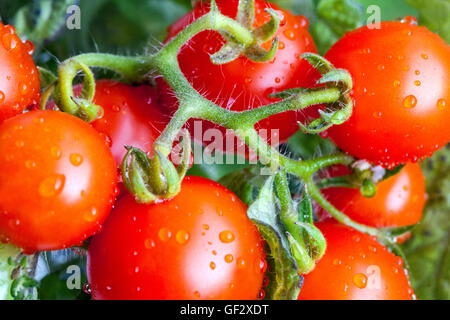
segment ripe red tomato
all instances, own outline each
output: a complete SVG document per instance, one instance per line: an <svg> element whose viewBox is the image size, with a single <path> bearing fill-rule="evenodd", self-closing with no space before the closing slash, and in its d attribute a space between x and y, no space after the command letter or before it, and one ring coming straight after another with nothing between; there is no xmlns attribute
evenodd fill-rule
<svg viewBox="0 0 450 320"><path fill-rule="evenodd" d="M352 75L354 80L353 94L355 105L354 112L349 121L339 126L335 126L329 130L329 137L343 150L357 157L385 166L392 166L410 161L415 161L431 155L435 151L445 145L450 140L450 127L448 121L450 117L450 48L441 38L424 27L420 27L411 22L381 22L381 29L371 29L365 26L347 34L330 49L326 56L336 67L347 69Z"/></svg>
<svg viewBox="0 0 450 320"><path fill-rule="evenodd" d="M255 0L256 14L255 26L260 26L270 19L270 15L263 10L269 7L277 11L281 18L281 26L276 35L279 39L279 48L275 57L272 61L264 63L253 62L243 56L232 62L222 65L214 65L210 60L210 55L218 51L225 42L218 32L210 31L203 31L185 44L178 56L179 63L184 74L196 90L208 99L229 110L241 111L272 103L279 100L268 98L269 94L291 88L300 87L312 87L319 76L316 70L305 60L301 60L300 56L306 52L317 52L314 42L308 31L308 22L306 18L301 16L295 16L291 13L265 1ZM298 130L297 120L304 120L303 113L291 111L269 117L259 122L256 127L267 130L267 140L271 141L271 134L273 133L273 144L287 140L292 134ZM168 39L172 38L193 21L209 11L209 3L199 2L194 10L169 27ZM178 104L164 80L158 79L158 86L163 93L162 102L172 113L177 109ZM221 13L233 18L237 15L238 0L219 0L217 3ZM203 131L215 127L212 123L202 122ZM225 142L215 141L222 146L222 150L230 150L234 145L224 147ZM264 45L265 49L270 49L271 41ZM189 126L193 135L193 120ZM280 132L272 132L271 129L276 129ZM259 134L264 137L264 131ZM201 140L202 136L194 138Z"/></svg>
<svg viewBox="0 0 450 320"><path fill-rule="evenodd" d="M246 215L247 208L234 194L215 182L200 177L188 177L182 183L181 192L172 199L150 204L138 204L129 194L120 198L104 226L103 231L92 239L89 248L87 267L89 284L94 299L230 299L256 299L261 289L266 265L262 241L258 231Z"/></svg>
<svg viewBox="0 0 450 320"><path fill-rule="evenodd" d="M123 158L126 153L125 145L133 146L151 154L153 143L164 129L170 119L165 115L162 114L156 104L157 102L156 90L152 87L147 85L133 86L109 80L103 80L96 83L96 87L95 96L93 102L104 109L104 116L100 119L93 122L92 124L95 129L100 132L110 147L117 165L121 164ZM78 92L82 91L80 85L73 91Z"/></svg>
<svg viewBox="0 0 450 320"><path fill-rule="evenodd" d="M414 296L407 277L402 267L403 260L390 252L372 237L345 226L332 222L323 222L317 224L327 240L327 249L325 254L311 273L305 276L303 286L299 295L299 300L409 300Z"/></svg>
<svg viewBox="0 0 450 320"><path fill-rule="evenodd" d="M39 73L31 56L34 48L33 44L29 41L22 42L16 34L13 26L9 25L3 25L0 21L0 111L0 123L4 120L15 115L23 112L25 108L31 107L39 104L40 94L40 84Z"/></svg>
<svg viewBox="0 0 450 320"><path fill-rule="evenodd" d="M335 187L321 190L328 200L337 208L359 223L379 228L384 227L396 227L412 225L420 221L422 214L426 198L425 187L425 179L419 165L417 164L407 164L399 173L381 182L377 186L377 192L375 196L371 198L367 198L361 195L358 189Z"/></svg>
<svg viewBox="0 0 450 320"><path fill-rule="evenodd" d="M108 214L115 199L117 178L116 167L111 153L100 136L93 128L76 117L58 111L32 111L4 121L0 127L0 213L0 234L3 239L29 252L36 250L54 250L76 245L97 231Z"/></svg>

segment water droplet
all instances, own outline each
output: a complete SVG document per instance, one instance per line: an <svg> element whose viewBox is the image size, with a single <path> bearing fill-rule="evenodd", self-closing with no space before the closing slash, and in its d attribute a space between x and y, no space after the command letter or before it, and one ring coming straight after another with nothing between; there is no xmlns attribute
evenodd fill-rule
<svg viewBox="0 0 450 320"><path fill-rule="evenodd" d="M281 50L285 49L285 45L284 42L280 41L279 44L279 49Z"/></svg>
<svg viewBox="0 0 450 320"><path fill-rule="evenodd" d="M258 258L257 260L256 258L255 264L257 272L264 273L266 272L267 268L267 264L265 260L263 259Z"/></svg>
<svg viewBox="0 0 450 320"><path fill-rule="evenodd" d="M238 258L236 263L238 268L241 269L245 268L246 266L246 261L242 258Z"/></svg>
<svg viewBox="0 0 450 320"><path fill-rule="evenodd" d="M170 230L167 228L161 228L158 233L158 237L159 237L161 241L165 242L169 241L172 235Z"/></svg>
<svg viewBox="0 0 450 320"><path fill-rule="evenodd" d="M17 45L17 37L16 35L7 33L2 36L2 43L4 48L8 51L10 51L14 49Z"/></svg>
<svg viewBox="0 0 450 320"><path fill-rule="evenodd" d="M418 19L413 16L407 16L403 18L402 18L400 22L403 23L409 24L412 25L418 25Z"/></svg>
<svg viewBox="0 0 450 320"><path fill-rule="evenodd" d="M85 285L84 283L83 289L84 293L88 294L89 296L91 293L91 289L89 284L87 282Z"/></svg>
<svg viewBox="0 0 450 320"><path fill-rule="evenodd" d="M196 292L195 290L194 295L196 298L200 298L200 294L197 290Z"/></svg>
<svg viewBox="0 0 450 320"><path fill-rule="evenodd" d="M447 105L447 101L444 99L439 99L437 102L437 106L439 110L443 111L445 110Z"/></svg>
<svg viewBox="0 0 450 320"><path fill-rule="evenodd" d="M146 239L144 242L144 244L145 248L150 249L155 247L155 242L151 239Z"/></svg>
<svg viewBox="0 0 450 320"><path fill-rule="evenodd" d="M72 165L77 166L81 165L83 161L83 157L80 154L76 153L72 153L70 156L70 161Z"/></svg>
<svg viewBox="0 0 450 320"><path fill-rule="evenodd" d="M360 273L356 273L353 278L353 282L358 288L362 289L366 287L367 285L367 280L368 280L366 275Z"/></svg>
<svg viewBox="0 0 450 320"><path fill-rule="evenodd" d="M189 233L188 232L184 230L181 230L177 232L176 237L176 241L180 244L184 244L188 242L190 237Z"/></svg>
<svg viewBox="0 0 450 320"><path fill-rule="evenodd" d="M27 40L24 42L24 46L30 56L31 55L34 53L34 49L35 49L34 45L31 41Z"/></svg>
<svg viewBox="0 0 450 320"><path fill-rule="evenodd" d="M421 54L421 56L424 60L428 60L428 58L429 58L427 54Z"/></svg>
<svg viewBox="0 0 450 320"><path fill-rule="evenodd" d="M281 81L282 80L278 77L275 78L275 83L279 84Z"/></svg>
<svg viewBox="0 0 450 320"><path fill-rule="evenodd" d="M393 84L394 88L398 88L400 86L401 82L398 80L394 80Z"/></svg>
<svg viewBox="0 0 450 320"><path fill-rule="evenodd" d="M259 293L258 298L260 300L264 299L265 295L265 291L263 290L262 289Z"/></svg>
<svg viewBox="0 0 450 320"><path fill-rule="evenodd" d="M224 243L229 243L233 242L235 238L234 234L230 231L222 231L221 233L220 231L219 237L220 241Z"/></svg>
<svg viewBox="0 0 450 320"><path fill-rule="evenodd" d="M92 222L96 220L97 213L97 209L93 207L85 213L83 217L84 217L85 221L90 222Z"/></svg>
<svg viewBox="0 0 450 320"><path fill-rule="evenodd" d="M296 36L294 31L292 30L288 30L290 29L286 30L282 33L286 36L287 39L291 40L295 40Z"/></svg>
<svg viewBox="0 0 450 320"><path fill-rule="evenodd" d="M54 146L52 147L51 147L50 151L52 156L57 159L60 159L62 154L61 150L59 146Z"/></svg>
<svg viewBox="0 0 450 320"><path fill-rule="evenodd" d="M382 112L374 112L373 115L374 118L381 118L382 116Z"/></svg>
<svg viewBox="0 0 450 320"><path fill-rule="evenodd" d="M29 169L31 169L36 167L36 163L35 162L31 160L27 160L25 163L25 167Z"/></svg>
<svg viewBox="0 0 450 320"><path fill-rule="evenodd" d="M202 226L204 230L209 230L210 226L209 228L209 225L205 224Z"/></svg>
<svg viewBox="0 0 450 320"><path fill-rule="evenodd" d="M234 259L233 255L229 254L225 255L224 259L226 263L231 263Z"/></svg>
<svg viewBox="0 0 450 320"><path fill-rule="evenodd" d="M421 73L419 70L415 70L415 74L418 75L422 74Z"/></svg>
<svg viewBox="0 0 450 320"><path fill-rule="evenodd" d="M25 142L21 140L17 140L15 143L16 147L21 148L23 147L25 143L23 143Z"/></svg>
<svg viewBox="0 0 450 320"><path fill-rule="evenodd" d="M43 180L39 186L39 190L38 191L41 196L46 198L55 196L61 192L64 187L65 181L65 176L60 174L55 174Z"/></svg>
<svg viewBox="0 0 450 320"><path fill-rule="evenodd" d="M421 81L417 80L413 83L417 86L420 86L421 85Z"/></svg>
<svg viewBox="0 0 450 320"><path fill-rule="evenodd" d="M341 260L336 258L337 259L334 259L332 263L334 264L332 265L341 265L342 264Z"/></svg>
<svg viewBox="0 0 450 320"><path fill-rule="evenodd" d="M216 267L216 264L214 262L210 262L210 267L213 271Z"/></svg>
<svg viewBox="0 0 450 320"><path fill-rule="evenodd" d="M417 104L417 98L413 95L408 95L403 101L403 106L408 109L410 109L414 108Z"/></svg>

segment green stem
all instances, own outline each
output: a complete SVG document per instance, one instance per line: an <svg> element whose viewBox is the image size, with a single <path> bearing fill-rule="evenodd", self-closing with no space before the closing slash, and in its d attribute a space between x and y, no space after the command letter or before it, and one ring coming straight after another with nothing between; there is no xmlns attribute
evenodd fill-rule
<svg viewBox="0 0 450 320"><path fill-rule="evenodd" d="M385 240L391 243L395 242L390 236L384 233L378 229L367 226L356 222L351 219L346 215L333 206L323 195L320 190L312 180L308 180L306 184L311 196L318 204L335 218L339 222L362 232Z"/></svg>

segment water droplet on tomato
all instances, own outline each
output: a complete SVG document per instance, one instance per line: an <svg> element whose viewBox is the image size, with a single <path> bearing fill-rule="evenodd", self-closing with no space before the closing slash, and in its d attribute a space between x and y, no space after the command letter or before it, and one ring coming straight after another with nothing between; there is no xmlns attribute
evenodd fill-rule
<svg viewBox="0 0 450 320"><path fill-rule="evenodd" d="M184 230L181 230L177 232L176 237L176 241L180 244L186 244L189 240L190 236L188 232Z"/></svg>
<svg viewBox="0 0 450 320"><path fill-rule="evenodd" d="M289 29L288 29L283 32L284 36L285 35L287 39L291 40L295 40L296 36L294 31Z"/></svg>
<svg viewBox="0 0 450 320"><path fill-rule="evenodd" d="M279 49L281 50L285 49L285 45L284 42L280 41L279 44Z"/></svg>
<svg viewBox="0 0 450 320"><path fill-rule="evenodd" d="M233 242L235 238L234 234L230 231L222 231L221 233L220 231L219 237L220 241L224 243L229 243Z"/></svg>
<svg viewBox="0 0 450 320"><path fill-rule="evenodd" d="M225 255L224 259L226 263L231 263L234 259L233 255L229 254Z"/></svg>
<svg viewBox="0 0 450 320"><path fill-rule="evenodd" d="M447 101L444 99L439 99L437 102L437 106L439 110L443 111L445 110L447 105Z"/></svg>
<svg viewBox="0 0 450 320"><path fill-rule="evenodd" d="M241 258L238 258L236 263L238 268L241 269L245 268L246 267L246 263L245 259Z"/></svg>
<svg viewBox="0 0 450 320"><path fill-rule="evenodd" d="M399 21L402 23L413 25L418 25L418 19L413 16L407 16L403 18Z"/></svg>
<svg viewBox="0 0 450 320"><path fill-rule="evenodd" d="M172 235L171 231L167 228L161 228L158 233L158 237L159 237L161 241L166 242L170 239Z"/></svg>
<svg viewBox="0 0 450 320"><path fill-rule="evenodd" d="M32 169L36 167L36 163L35 162L31 160L27 160L25 163L25 167L29 169Z"/></svg>
<svg viewBox="0 0 450 320"><path fill-rule="evenodd" d="M367 285L367 280L368 280L367 276L361 273L356 273L353 278L353 282L358 288L362 289L366 287Z"/></svg>
<svg viewBox="0 0 450 320"><path fill-rule="evenodd" d="M152 239L146 239L144 242L144 244L145 248L149 249L154 248L156 244L155 243Z"/></svg>
<svg viewBox="0 0 450 320"><path fill-rule="evenodd" d="M422 74L421 73L420 70L415 70L415 74L418 75Z"/></svg>
<svg viewBox="0 0 450 320"><path fill-rule="evenodd" d="M196 292L195 290L194 295L196 298L200 298L200 294L197 290Z"/></svg>
<svg viewBox="0 0 450 320"><path fill-rule="evenodd" d="M3 91L0 90L0 103L3 103L5 99L5 95Z"/></svg>
<svg viewBox="0 0 450 320"><path fill-rule="evenodd" d="M4 48L8 51L10 51L14 49L17 45L17 37L13 34L11 34L7 33L2 36L2 43Z"/></svg>
<svg viewBox="0 0 450 320"><path fill-rule="evenodd" d="M260 300L264 299L265 295L265 291L263 290L262 289L259 293L258 298Z"/></svg>
<svg viewBox="0 0 450 320"><path fill-rule="evenodd" d="M72 153L70 156L70 161L73 166L77 166L81 165L83 161L83 158L80 154L76 153Z"/></svg>
<svg viewBox="0 0 450 320"><path fill-rule="evenodd" d="M210 262L210 268L213 270L215 270L216 266L217 265L213 262Z"/></svg>
<svg viewBox="0 0 450 320"><path fill-rule="evenodd" d="M417 104L417 98L413 95L408 95L403 101L403 106L408 109L410 109L414 108Z"/></svg>
<svg viewBox="0 0 450 320"><path fill-rule="evenodd" d="M65 176L60 174L56 174L51 176L50 176L45 179L40 183L38 191L41 196L46 198L55 196L61 192L64 187L65 181Z"/></svg>
<svg viewBox="0 0 450 320"><path fill-rule="evenodd" d="M205 224L202 226L204 230L209 230L210 226L209 228L209 225Z"/></svg>
<svg viewBox="0 0 450 320"><path fill-rule="evenodd" d="M93 207L84 214L84 217L85 221L90 222L92 222L96 220L97 213L97 209Z"/></svg>
<svg viewBox="0 0 450 320"><path fill-rule="evenodd" d="M417 86L420 86L421 85L421 81L417 80L413 83Z"/></svg>
<svg viewBox="0 0 450 320"><path fill-rule="evenodd" d="M91 293L91 289L89 284L87 283L83 285L83 289L84 293L88 294L89 296Z"/></svg>
<svg viewBox="0 0 450 320"><path fill-rule="evenodd" d="M52 156L56 159L60 159L62 154L62 152L59 146L54 146L50 148L50 152Z"/></svg>
<svg viewBox="0 0 450 320"><path fill-rule="evenodd" d="M15 143L16 147L21 148L25 145L24 141L22 140L17 140Z"/></svg>

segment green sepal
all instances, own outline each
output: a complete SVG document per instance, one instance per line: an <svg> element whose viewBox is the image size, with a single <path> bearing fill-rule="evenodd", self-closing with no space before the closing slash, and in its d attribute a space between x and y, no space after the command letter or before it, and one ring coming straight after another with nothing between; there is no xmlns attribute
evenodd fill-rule
<svg viewBox="0 0 450 320"><path fill-rule="evenodd" d="M255 0L240 0L239 2L237 15L236 17L236 21L237 21L243 26L250 30L252 29L255 18Z"/></svg>
<svg viewBox="0 0 450 320"><path fill-rule="evenodd" d="M268 41L273 38L276 34L280 26L280 18L275 10L268 8L264 10L271 15L271 17L269 21L263 25L253 30L252 32L255 38L258 43L264 43Z"/></svg>
<svg viewBox="0 0 450 320"><path fill-rule="evenodd" d="M228 63L233 61L237 59L241 55L243 51L243 47L240 45L236 43L232 42L228 42L224 45L223 45L221 49L215 53L211 55L210 59L213 64L215 64L219 65Z"/></svg>
<svg viewBox="0 0 450 320"><path fill-rule="evenodd" d="M186 174L189 169L190 161L191 160L192 148L189 130L185 129L184 129L181 143L183 144L180 164L178 165L176 169L178 174L179 179L181 182L184 178Z"/></svg>
<svg viewBox="0 0 450 320"><path fill-rule="evenodd" d="M375 184L373 183L371 179L364 179L362 183L360 188L360 192L363 196L367 198L371 198L375 196L376 194L377 188Z"/></svg>
<svg viewBox="0 0 450 320"><path fill-rule="evenodd" d="M92 122L99 119L103 117L104 113L104 111L102 107L91 102L91 100L87 100L83 98L71 97L71 99L75 104L78 108L78 111L74 115L84 121L88 122Z"/></svg>
<svg viewBox="0 0 450 320"><path fill-rule="evenodd" d="M266 62L272 60L275 56L277 52L278 48L278 44L279 42L278 38L275 38L272 42L271 48L267 51L261 47L257 45L251 46L245 50L245 56L252 61L257 62Z"/></svg>

